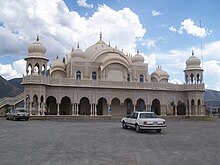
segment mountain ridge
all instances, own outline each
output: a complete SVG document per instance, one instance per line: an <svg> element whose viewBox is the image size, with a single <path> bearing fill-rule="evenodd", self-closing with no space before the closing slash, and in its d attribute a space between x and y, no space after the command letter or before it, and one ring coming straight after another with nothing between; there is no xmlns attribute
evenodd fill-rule
<svg viewBox="0 0 220 165"><path fill-rule="evenodd" d="M24 89L21 84L22 78L18 78L10 80L8 80L8 81L1 76L0 77L0 99L2 99L4 97L13 97L23 92L24 90Z"/></svg>

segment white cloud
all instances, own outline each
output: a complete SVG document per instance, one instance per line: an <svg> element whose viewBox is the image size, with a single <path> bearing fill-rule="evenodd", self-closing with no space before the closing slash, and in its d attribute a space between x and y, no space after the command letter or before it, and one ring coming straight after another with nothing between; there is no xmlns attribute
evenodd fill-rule
<svg viewBox="0 0 220 165"><path fill-rule="evenodd" d="M177 79L173 79L169 81L171 82L169 83L178 84L182 84L181 80Z"/></svg>
<svg viewBox="0 0 220 165"><path fill-rule="evenodd" d="M168 29L173 32L177 32L177 29L172 26Z"/></svg>
<svg viewBox="0 0 220 165"><path fill-rule="evenodd" d="M178 30L172 26L168 29L173 32L178 32L180 34L184 33L182 32L184 31L188 34L194 36L202 38L207 36L211 34L212 32L212 30L208 30L205 28L203 28L199 26L195 25L194 21L191 20L191 18L187 19L185 19L182 23L181 21L181 26Z"/></svg>
<svg viewBox="0 0 220 165"><path fill-rule="evenodd" d="M138 16L128 8L124 8L120 10L116 11L105 5L99 5L95 13L88 18L82 17L75 11L69 11L69 10L63 0L37 0L33 1L25 0L17 0L12 3L8 1L0 1L1 10L0 11L0 19L4 26L0 26L0 43L1 47L0 52L0 56L8 55L12 55L23 58L28 54L27 49L30 44L34 42L37 35L40 35L40 41L47 47L47 56L50 60L54 60L57 54L61 57L70 52L72 48L77 46L78 42L82 50L95 43L98 42L100 30L103 35L103 39L106 43L111 42L112 47L116 45L121 49L123 48L124 52L135 52L136 48L136 41L144 36L146 30L141 24Z"/></svg>
<svg viewBox="0 0 220 165"><path fill-rule="evenodd" d="M163 13L159 11L153 10L152 12L152 16L158 16L163 15Z"/></svg>
<svg viewBox="0 0 220 165"><path fill-rule="evenodd" d="M147 56L143 54L139 53L142 55L143 55L143 56L145 59L145 63L147 63L149 68L150 69L155 68L156 64L156 54L152 53L151 54Z"/></svg>
<svg viewBox="0 0 220 165"><path fill-rule="evenodd" d="M18 60L12 63L14 64L10 65L12 64L0 64L0 75L6 79L8 80L13 78L22 77L23 74L25 74L25 70L26 70L25 66L26 64L25 60L21 59L23 60Z"/></svg>
<svg viewBox="0 0 220 165"><path fill-rule="evenodd" d="M215 60L212 60L204 62L203 67L204 65L204 80L206 84L206 87L209 88L217 90L220 90L220 65L219 61Z"/></svg>
<svg viewBox="0 0 220 165"><path fill-rule="evenodd" d="M93 8L93 4L89 4L85 1L87 0L77 0L77 4L81 7L89 8Z"/></svg>

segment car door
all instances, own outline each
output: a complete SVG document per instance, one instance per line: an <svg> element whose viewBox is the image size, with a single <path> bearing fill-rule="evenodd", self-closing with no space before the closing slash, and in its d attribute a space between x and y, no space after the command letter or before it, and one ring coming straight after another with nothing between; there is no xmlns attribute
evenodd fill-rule
<svg viewBox="0 0 220 165"><path fill-rule="evenodd" d="M138 113L134 112L130 119L131 126L134 127L135 127L135 125L138 115Z"/></svg>

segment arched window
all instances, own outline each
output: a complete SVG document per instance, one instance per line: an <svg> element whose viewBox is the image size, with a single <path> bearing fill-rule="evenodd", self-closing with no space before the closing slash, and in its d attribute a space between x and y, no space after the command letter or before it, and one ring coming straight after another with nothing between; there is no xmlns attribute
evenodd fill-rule
<svg viewBox="0 0 220 165"><path fill-rule="evenodd" d="M130 74L127 74L127 81L130 82Z"/></svg>
<svg viewBox="0 0 220 165"><path fill-rule="evenodd" d="M82 72L78 71L76 73L76 79L79 80L81 79L81 73Z"/></svg>
<svg viewBox="0 0 220 165"><path fill-rule="evenodd" d="M198 84L200 80L200 75L198 74L197 73L196 80Z"/></svg>
<svg viewBox="0 0 220 165"><path fill-rule="evenodd" d="M186 74L185 78L185 82L188 83L188 75Z"/></svg>
<svg viewBox="0 0 220 165"><path fill-rule="evenodd" d="M194 76L192 73L190 76L191 84L193 84Z"/></svg>
<svg viewBox="0 0 220 165"><path fill-rule="evenodd" d="M144 77L142 73L139 77L140 82L144 82Z"/></svg>
<svg viewBox="0 0 220 165"><path fill-rule="evenodd" d="M97 79L97 75L96 72L92 72L92 80L96 80Z"/></svg>

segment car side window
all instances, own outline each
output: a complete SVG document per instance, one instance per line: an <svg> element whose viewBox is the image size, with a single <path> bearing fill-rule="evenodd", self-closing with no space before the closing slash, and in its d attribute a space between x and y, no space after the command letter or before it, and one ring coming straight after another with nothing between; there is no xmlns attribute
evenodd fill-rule
<svg viewBox="0 0 220 165"><path fill-rule="evenodd" d="M134 114L133 118L136 119L137 119L138 115L138 113L134 113Z"/></svg>
<svg viewBox="0 0 220 165"><path fill-rule="evenodd" d="M133 112L132 114L130 114L129 118L133 118L134 114Z"/></svg>

